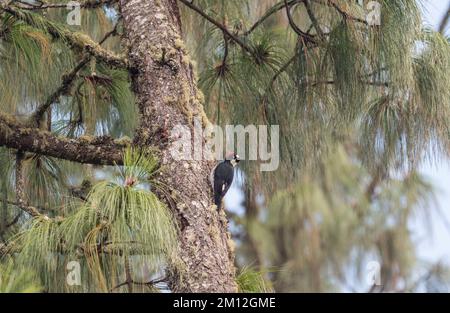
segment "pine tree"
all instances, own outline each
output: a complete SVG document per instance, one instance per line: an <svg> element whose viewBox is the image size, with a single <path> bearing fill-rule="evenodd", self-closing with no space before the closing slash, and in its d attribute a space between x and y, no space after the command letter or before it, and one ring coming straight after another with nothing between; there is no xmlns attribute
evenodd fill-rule
<svg viewBox="0 0 450 313"><path fill-rule="evenodd" d="M371 255L379 256L384 290L398 290L399 280L409 280L415 257L407 222L412 213L425 212L433 198L432 188L416 171L421 162L449 154L450 45L441 33L422 27L419 3L409 0L380 0L380 21L366 19L374 13L366 1L320 0L193 0L87 0L80 2L82 26L67 25L67 1L0 1L0 58L1 232L0 254L7 271L24 278L13 290L133 292L165 290L190 292L211 291L271 291L286 291L337 290L345 281L350 267L357 273ZM208 179L213 162L206 160L176 160L171 149L177 140L170 133L178 124L193 128L195 118L203 125L249 124L280 125L280 166L277 171L260 173L258 162L243 162L241 188L245 194L244 215L226 213L214 206ZM80 265L80 284L66 284L74 261ZM228 229L228 218L238 227L236 245Z"/></svg>

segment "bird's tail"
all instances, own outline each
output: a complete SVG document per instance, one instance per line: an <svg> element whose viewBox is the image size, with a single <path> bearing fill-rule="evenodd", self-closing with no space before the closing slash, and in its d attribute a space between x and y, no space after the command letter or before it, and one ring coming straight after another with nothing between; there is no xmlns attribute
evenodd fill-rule
<svg viewBox="0 0 450 313"><path fill-rule="evenodd" d="M215 205L216 205L218 210L220 210L222 197L221 196L220 194L216 194L214 198Z"/></svg>

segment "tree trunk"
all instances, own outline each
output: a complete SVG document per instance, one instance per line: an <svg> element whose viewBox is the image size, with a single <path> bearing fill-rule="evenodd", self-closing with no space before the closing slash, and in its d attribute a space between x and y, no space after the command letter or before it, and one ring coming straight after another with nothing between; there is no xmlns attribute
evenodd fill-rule
<svg viewBox="0 0 450 313"><path fill-rule="evenodd" d="M182 270L171 278L170 288L175 292L236 292L233 243L227 230L227 221L223 213L219 213L213 203L208 178L212 165L210 161L198 160L176 161L172 156L170 150L177 138L170 136L172 129L177 125L185 125L192 129L194 116L200 118L204 127L208 122L203 110L201 92L197 89L194 71L181 38L181 24L179 11L176 0L121 0L120 4L125 30L125 36L132 73L133 86L140 112L140 125L136 132L135 144L141 146L157 146L161 152L161 162L164 169L160 179L168 188L172 199L164 199L170 206L177 218L180 227L179 238L179 255L183 263ZM179 274L183 275L181 280L176 279Z"/></svg>

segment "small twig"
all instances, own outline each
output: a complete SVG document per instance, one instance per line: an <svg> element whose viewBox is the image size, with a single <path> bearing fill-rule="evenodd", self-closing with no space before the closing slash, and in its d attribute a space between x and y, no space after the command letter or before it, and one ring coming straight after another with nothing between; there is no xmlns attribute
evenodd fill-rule
<svg viewBox="0 0 450 313"><path fill-rule="evenodd" d="M15 174L15 184L17 203L18 207L33 217L42 216L42 214L34 207L28 205L25 199L26 199L24 189L25 182L24 184L23 165L23 160L24 154L22 151L18 151L16 155Z"/></svg>
<svg viewBox="0 0 450 313"><path fill-rule="evenodd" d="M287 2L287 0L284 0L286 12L288 18L289 24L294 31L297 35L305 40L305 42L309 42L316 43L314 36L311 35L301 30L295 23L291 14L290 7Z"/></svg>
<svg viewBox="0 0 450 313"><path fill-rule="evenodd" d="M162 278L157 279L149 281L150 282L138 282L133 280L129 281L125 281L115 286L109 290L111 292L121 287L129 284L130 283L136 285L155 286L153 285L167 281L167 279L166 277L162 277Z"/></svg>
<svg viewBox="0 0 450 313"><path fill-rule="evenodd" d="M247 52L253 55L253 49L236 36L229 31L226 26L225 26L211 17L207 14L201 9L192 3L186 0L178 0L188 7L196 12L208 21L214 25L218 28L224 33L228 36L242 48Z"/></svg>
<svg viewBox="0 0 450 313"><path fill-rule="evenodd" d="M23 211L20 211L14 218L11 222L6 224L6 228L8 228L16 224L19 220L23 213Z"/></svg>
<svg viewBox="0 0 450 313"><path fill-rule="evenodd" d="M31 117L29 122L31 126L38 127L44 115L48 110L53 103L62 95L69 92L73 85L73 84L77 77L79 72L83 69L85 65L89 63L93 56L87 53L72 70L63 76L62 80L62 84L52 93L44 103L40 105ZM119 22L117 22L112 30L105 34L105 35L99 43L99 45L103 44L108 38L116 33Z"/></svg>
<svg viewBox="0 0 450 313"><path fill-rule="evenodd" d="M223 32L224 46L224 53L221 64L219 70L219 76L223 76L225 74L226 68L226 63L229 52L228 41L227 35L224 33Z"/></svg>
<svg viewBox="0 0 450 313"><path fill-rule="evenodd" d="M445 29L450 19L450 3L446 13L443 18L440 24L439 28L439 32L444 35Z"/></svg>
<svg viewBox="0 0 450 313"><path fill-rule="evenodd" d="M119 17L119 18L112 30L106 33L103 38L99 41L99 45L102 45L106 40L112 36L118 35L117 34L117 32L120 20L121 20L121 17Z"/></svg>
<svg viewBox="0 0 450 313"><path fill-rule="evenodd" d="M312 11L310 0L305 0L302 2L304 2L306 9L310 19L320 38L323 40L325 39L325 36L316 17L315 16L313 10Z"/></svg>
<svg viewBox="0 0 450 313"><path fill-rule="evenodd" d="M341 8L332 0L326 0L326 2L325 3L321 1L317 0L314 0L318 3L325 5L327 5L336 9L338 12L344 19L345 20L349 20L361 23L365 25L369 25L369 23L365 20L351 15Z"/></svg>
<svg viewBox="0 0 450 313"><path fill-rule="evenodd" d="M14 226L19 220L23 213L22 209L14 218L11 222L5 224L3 228L1 229L0 230L0 235L3 236L3 235L8 228Z"/></svg>
<svg viewBox="0 0 450 313"><path fill-rule="evenodd" d="M58 89L53 92L44 103L39 106L30 119L30 125L34 127L38 127L40 122L47 111L52 104L62 95L68 92L72 86L76 78L79 71L90 61L91 57L90 55L85 55L79 63L67 74L63 75L62 84L58 88Z"/></svg>
<svg viewBox="0 0 450 313"><path fill-rule="evenodd" d="M8 199L0 199L0 202L7 203L7 204L15 206L20 208L20 206L18 202L17 201L13 201ZM31 206L36 209L40 212L49 212L53 210L48 208L37 206ZM12 222L8 224L7 225L13 226L9 224L15 224ZM19 215L21 215L23 211L21 211L20 210ZM15 217L13 221L17 220L16 219Z"/></svg>
<svg viewBox="0 0 450 313"><path fill-rule="evenodd" d="M281 1L268 10L264 15L251 26L248 31L244 32L244 36L248 36L250 34L267 19L275 13L283 9L286 5L284 1ZM291 0L287 2L289 6L290 6L303 1L305 0Z"/></svg>
<svg viewBox="0 0 450 313"><path fill-rule="evenodd" d="M131 267L129 261L129 259L126 255L125 258L125 263L124 268L125 266L126 281L128 288L128 292L131 293L133 292L133 281L131 271Z"/></svg>

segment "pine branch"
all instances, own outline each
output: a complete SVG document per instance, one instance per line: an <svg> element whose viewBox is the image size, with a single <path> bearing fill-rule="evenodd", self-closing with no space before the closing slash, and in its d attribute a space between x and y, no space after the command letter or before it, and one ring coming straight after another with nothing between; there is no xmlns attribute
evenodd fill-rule
<svg viewBox="0 0 450 313"><path fill-rule="evenodd" d="M91 55L85 55L77 65L69 72L62 77L62 83L60 87L52 94L48 98L44 103L39 106L30 119L30 126L35 127L39 127L40 122L43 118L44 114L54 102L56 102L59 97L69 92L72 87L74 82L77 77L79 72L85 65L89 63L91 59ZM99 45L103 44L109 37L117 33L118 22L115 26L109 33L108 31L103 38L99 43Z"/></svg>
<svg viewBox="0 0 450 313"><path fill-rule="evenodd" d="M47 131L27 127L19 122L13 117L0 113L0 146L31 152L76 162L81 163L101 165L107 165L122 164L122 150L131 143L117 140L105 136L88 138L83 137L76 139L71 139L64 137L57 136Z"/></svg>
<svg viewBox="0 0 450 313"><path fill-rule="evenodd" d="M9 5L4 2L0 2L0 9L10 14L17 19L22 21L33 27L40 29L51 35L55 39L61 39L68 43L72 47L83 50L110 66L116 68L128 68L129 64L127 58L119 56L110 51L103 48L86 34L77 32L72 32L57 24L48 20L37 14L26 12L16 7Z"/></svg>
<svg viewBox="0 0 450 313"><path fill-rule="evenodd" d="M223 33L224 43L224 54L222 60L221 67L221 71L224 70L225 70L228 56L229 54L229 50L228 39L225 33ZM222 71L221 74L224 74Z"/></svg>
<svg viewBox="0 0 450 313"><path fill-rule="evenodd" d="M14 2L22 4L24 6L20 6L21 9L26 10L41 10L61 8L67 8L68 4L66 3L61 3L57 4L53 3L49 3L47 4L42 2L37 4L26 3L21 1L14 1ZM117 0L86 0L84 1L79 3L80 8L89 9L94 9L100 7L104 5L111 5L117 2Z"/></svg>
<svg viewBox="0 0 450 313"><path fill-rule="evenodd" d="M322 81L307 82L300 84L303 86L308 86L315 87L319 85L331 85L335 84L335 81L331 80L320 80ZM389 87L389 82L369 81L364 80L360 80L360 83L363 84L370 86L379 87Z"/></svg>

